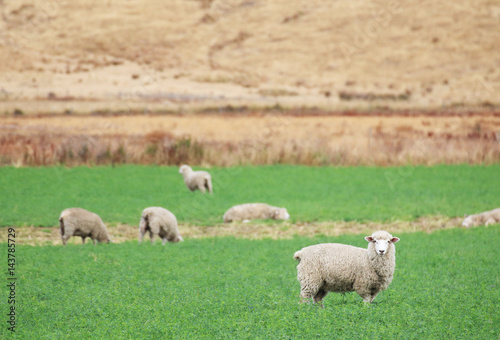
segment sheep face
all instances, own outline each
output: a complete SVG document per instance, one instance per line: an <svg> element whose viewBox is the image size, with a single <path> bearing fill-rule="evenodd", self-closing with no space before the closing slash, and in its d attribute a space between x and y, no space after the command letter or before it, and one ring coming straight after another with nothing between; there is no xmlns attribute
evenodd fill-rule
<svg viewBox="0 0 500 340"><path fill-rule="evenodd" d="M182 165L179 169L179 173L182 174L186 173L187 172L191 171L191 168L187 165Z"/></svg>
<svg viewBox="0 0 500 340"><path fill-rule="evenodd" d="M104 243L109 244L111 242L110 238L106 235L101 234L94 238L99 242L97 243Z"/></svg>
<svg viewBox="0 0 500 340"><path fill-rule="evenodd" d="M174 236L168 239L168 241L172 243L182 242L185 240L181 237L183 236L178 235L174 235Z"/></svg>
<svg viewBox="0 0 500 340"><path fill-rule="evenodd" d="M467 227L467 228L471 226L478 226L480 222L479 220L480 220L478 215L468 215L470 216L466 216L462 224L462 226Z"/></svg>
<svg viewBox="0 0 500 340"><path fill-rule="evenodd" d="M282 220L286 220L290 218L290 216L288 213L286 208L278 208L280 209L276 209L273 214L273 219Z"/></svg>
<svg viewBox="0 0 500 340"><path fill-rule="evenodd" d="M365 236L365 240L371 243L374 248L377 255L383 256L388 253L392 243L395 243L399 241L399 238L395 237L384 231L379 231L374 233L370 236Z"/></svg>

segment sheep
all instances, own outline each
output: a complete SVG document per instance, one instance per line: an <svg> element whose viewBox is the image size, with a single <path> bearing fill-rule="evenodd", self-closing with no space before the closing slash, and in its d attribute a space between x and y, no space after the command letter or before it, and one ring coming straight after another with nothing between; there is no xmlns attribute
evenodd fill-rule
<svg viewBox="0 0 500 340"><path fill-rule="evenodd" d="M179 169L179 173L182 174L185 183L189 190L193 191L199 190L204 194L206 189L211 195L213 192L212 185L211 176L208 172L204 171L193 171L191 167L187 165L182 165Z"/></svg>
<svg viewBox="0 0 500 340"><path fill-rule="evenodd" d="M90 237L93 241L94 245L96 244L96 239L99 243L104 242L109 243L111 239L101 218L96 214L81 208L70 208L62 211L59 218L61 236L63 245L66 245L68 240L72 236L80 236L82 239L82 243L85 244L86 237Z"/></svg>
<svg viewBox="0 0 500 340"><path fill-rule="evenodd" d="M468 228L468 227L473 226L478 226L484 224L486 226L498 223L500 223L500 208L498 208L493 210L473 215L465 216L465 218L462 224L464 226Z"/></svg>
<svg viewBox="0 0 500 340"><path fill-rule="evenodd" d="M367 249L336 243L324 243L303 248L294 254L294 258L299 261L297 268L297 277L301 287L301 303L306 303L312 296L313 302L322 306L322 299L330 292L338 292L342 293L356 291L363 299L364 303L371 303L380 292L387 289L392 280L395 267L395 248L394 243L398 242L400 238L394 237L385 231L376 231L370 236L364 237L369 243Z"/></svg>
<svg viewBox="0 0 500 340"><path fill-rule="evenodd" d="M181 241L184 241L179 232L177 220L174 214L167 210L161 207L148 207L143 210L140 221L139 228L139 243L141 243L146 232L149 232L152 244L156 235L158 235L163 241L164 246L167 240L174 243Z"/></svg>
<svg viewBox="0 0 500 340"><path fill-rule="evenodd" d="M228 223L234 221L242 221L247 222L252 219L272 219L287 220L290 216L285 208L274 207L267 204L261 203L248 203L234 206L227 210L223 216L224 222Z"/></svg>

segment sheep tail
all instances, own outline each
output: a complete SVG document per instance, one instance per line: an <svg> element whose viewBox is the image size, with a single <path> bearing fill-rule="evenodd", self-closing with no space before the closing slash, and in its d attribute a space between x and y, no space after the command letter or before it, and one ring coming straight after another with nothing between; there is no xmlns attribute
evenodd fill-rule
<svg viewBox="0 0 500 340"><path fill-rule="evenodd" d="M64 235L65 234L65 230L63 218L62 217L59 219L60 227L61 235Z"/></svg>
<svg viewBox="0 0 500 340"><path fill-rule="evenodd" d="M294 255L294 259L299 261L300 262L301 251L297 251Z"/></svg>

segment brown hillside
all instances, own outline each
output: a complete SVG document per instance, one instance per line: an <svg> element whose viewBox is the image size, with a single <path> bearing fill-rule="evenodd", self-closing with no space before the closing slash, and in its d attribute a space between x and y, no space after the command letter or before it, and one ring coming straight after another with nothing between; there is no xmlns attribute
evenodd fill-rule
<svg viewBox="0 0 500 340"><path fill-rule="evenodd" d="M177 110L182 106L219 106L225 104L268 106L278 103L288 106L321 106L328 109L388 107L395 108L414 108L500 105L500 3L491 0L395 1L329 1L241 0L103 1L23 0L0 2L0 112L9 112L19 107L26 112L74 111L147 109L154 110Z"/></svg>

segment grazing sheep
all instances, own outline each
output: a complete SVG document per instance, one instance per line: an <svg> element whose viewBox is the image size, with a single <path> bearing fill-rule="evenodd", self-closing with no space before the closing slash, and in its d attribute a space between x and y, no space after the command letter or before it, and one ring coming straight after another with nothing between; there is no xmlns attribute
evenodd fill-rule
<svg viewBox="0 0 500 340"><path fill-rule="evenodd" d="M473 215L466 216L462 224L464 226L468 228L468 227L473 226L478 226L483 224L486 226L493 224L500 223L500 208L498 208L493 210Z"/></svg>
<svg viewBox="0 0 500 340"><path fill-rule="evenodd" d="M179 173L182 174L185 183L189 190L193 191L199 190L204 194L206 189L211 194L213 193L212 186L211 176L208 172L204 171L194 171L187 165L182 165L179 170Z"/></svg>
<svg viewBox="0 0 500 340"><path fill-rule="evenodd" d="M274 207L267 204L261 203L248 203L234 206L227 210L223 217L224 222L228 223L234 221L240 221L242 220L246 222L252 219L272 219L287 220L290 216L285 208Z"/></svg>
<svg viewBox="0 0 500 340"><path fill-rule="evenodd" d="M139 243L141 243L146 232L149 232L152 244L156 235L158 235L163 241L164 246L167 240L175 243L180 241L184 241L178 230L177 220L174 214L166 209L159 207L149 207L143 210L140 222L139 231Z"/></svg>
<svg viewBox="0 0 500 340"><path fill-rule="evenodd" d="M297 268L297 277L301 285L301 303L307 302L312 296L314 303L322 304L322 299L330 292L338 292L342 293L355 291L362 297L364 302L370 303L374 300L378 293L386 289L392 281L395 267L395 247L393 243L399 242L399 238L394 237L385 231L376 231L370 236L365 237L369 244L367 249L336 243L325 243L306 247L294 254L294 258L299 261Z"/></svg>
<svg viewBox="0 0 500 340"><path fill-rule="evenodd" d="M66 245L68 240L71 236L78 236L82 237L82 242L84 245L86 237L91 237L95 246L96 241L109 243L111 240L102 219L96 214L81 208L70 208L62 211L59 218L61 234L63 245Z"/></svg>

